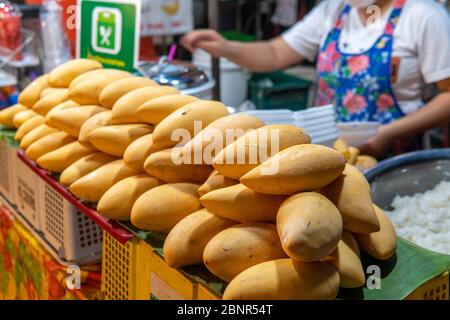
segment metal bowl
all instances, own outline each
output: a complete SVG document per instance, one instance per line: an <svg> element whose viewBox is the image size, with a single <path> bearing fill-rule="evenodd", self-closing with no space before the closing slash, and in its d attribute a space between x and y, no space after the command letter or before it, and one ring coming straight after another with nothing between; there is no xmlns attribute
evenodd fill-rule
<svg viewBox="0 0 450 320"><path fill-rule="evenodd" d="M442 180L450 180L450 149L435 149L415 152L391 158L381 162L375 167L365 172L365 175L372 187L372 195L374 203L384 209L389 211L393 209L391 205L395 196L408 196L434 189Z"/></svg>

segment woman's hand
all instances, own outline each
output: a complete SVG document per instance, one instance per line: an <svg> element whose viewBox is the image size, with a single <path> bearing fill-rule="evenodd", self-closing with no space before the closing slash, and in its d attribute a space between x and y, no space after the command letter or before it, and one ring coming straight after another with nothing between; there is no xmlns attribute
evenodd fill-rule
<svg viewBox="0 0 450 320"><path fill-rule="evenodd" d="M196 49L202 49L206 51L212 55L217 58L225 56L226 51L230 44L229 41L225 40L219 33L214 30L210 29L201 29L199 30L193 31L185 35L181 40L181 44L192 53Z"/></svg>
<svg viewBox="0 0 450 320"><path fill-rule="evenodd" d="M391 135L387 126L381 126L378 131L376 135L367 141L360 149L362 154L365 154L377 157L384 155L391 146L394 140Z"/></svg>

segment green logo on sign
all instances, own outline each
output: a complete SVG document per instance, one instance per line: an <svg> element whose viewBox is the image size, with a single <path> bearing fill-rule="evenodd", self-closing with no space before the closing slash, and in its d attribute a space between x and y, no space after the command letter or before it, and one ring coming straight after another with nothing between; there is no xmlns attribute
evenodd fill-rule
<svg viewBox="0 0 450 320"><path fill-rule="evenodd" d="M136 64L139 50L139 42L140 22L139 24L140 10L139 1L123 0L112 0L108 1L92 0L80 0L80 27L78 37L78 56L82 58L87 58L96 60L102 63L105 67L121 69L129 71L133 71Z"/></svg>

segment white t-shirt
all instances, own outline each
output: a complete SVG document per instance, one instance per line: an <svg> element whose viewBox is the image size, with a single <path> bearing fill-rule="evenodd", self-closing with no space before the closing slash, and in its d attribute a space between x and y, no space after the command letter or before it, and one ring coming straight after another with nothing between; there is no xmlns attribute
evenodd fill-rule
<svg viewBox="0 0 450 320"><path fill-rule="evenodd" d="M400 59L399 69L396 82L392 86L402 111L407 114L415 111L423 105L421 97L425 85L450 78L450 16L444 7L433 0L407 0L394 33L394 39L393 58ZM309 13L305 18L283 34L283 38L292 49L310 61L314 61L329 32L334 26L345 4L344 0L324 0ZM391 9L373 23L364 25L356 9L352 8L341 34L339 46L343 52L352 53L362 52L371 48L384 31L386 24L391 13Z"/></svg>

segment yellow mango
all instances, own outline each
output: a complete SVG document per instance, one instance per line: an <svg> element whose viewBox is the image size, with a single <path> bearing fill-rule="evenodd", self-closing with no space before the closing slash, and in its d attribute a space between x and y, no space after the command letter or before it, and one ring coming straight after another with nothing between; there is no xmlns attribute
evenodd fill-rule
<svg viewBox="0 0 450 320"><path fill-rule="evenodd" d="M117 158L107 154L99 152L85 156L78 160L68 167L61 173L60 178L60 183L68 187L73 183L78 180L95 170L111 162L118 160Z"/></svg>
<svg viewBox="0 0 450 320"><path fill-rule="evenodd" d="M357 159L360 154L360 150L357 148L353 147L349 147L350 156L347 161L348 161L349 164L353 165L355 164Z"/></svg>
<svg viewBox="0 0 450 320"><path fill-rule="evenodd" d="M276 226L272 224L262 223L249 223L234 226L220 232L209 241L204 250L203 257L204 263L208 270L223 280L228 282L235 278L238 274L251 267L264 262L288 257L283 251L277 231Z"/></svg>
<svg viewBox="0 0 450 320"><path fill-rule="evenodd" d="M126 78L117 80L104 88L100 94L99 100L101 106L112 109L113 105L123 96L132 91L143 87L154 86L158 86L158 84L152 80L147 78L141 77L128 77Z"/></svg>
<svg viewBox="0 0 450 320"><path fill-rule="evenodd" d="M105 192L98 202L97 210L101 215L110 219L122 221L129 221L130 219L132 207L137 199L144 193L153 188L162 184L162 181L147 174L140 174L126 178L118 182Z"/></svg>
<svg viewBox="0 0 450 320"><path fill-rule="evenodd" d="M359 156L358 156L355 163L355 167L356 167L360 170L366 170L376 166L378 163L378 161L374 158L370 156L366 155L361 155Z"/></svg>
<svg viewBox="0 0 450 320"><path fill-rule="evenodd" d="M286 196L276 196L257 193L241 184L237 184L232 186L212 191L201 197L201 204L211 212L220 216L226 218L244 223L249 222L275 222L278 210L280 206L286 198Z"/></svg>
<svg viewBox="0 0 450 320"><path fill-rule="evenodd" d="M259 118L250 115L242 114L235 114L220 118L214 121L207 126L183 147L182 151L184 156L189 155L198 163L207 164L212 164L214 157L224 148L251 130L257 129L265 125Z"/></svg>
<svg viewBox="0 0 450 320"><path fill-rule="evenodd" d="M23 123L18 129L15 136L15 140L19 141L22 140L25 135L32 130L41 125L45 123L45 118L39 115L38 115Z"/></svg>
<svg viewBox="0 0 450 320"><path fill-rule="evenodd" d="M185 143L192 138L195 133L196 125L199 126L200 130L214 121L229 114L226 106L219 102L215 101L196 101L181 107L162 120L155 128L153 136L154 143L163 145L174 146L181 142ZM174 132L176 129L182 136L177 136L177 132ZM173 131L176 136L172 137L172 136Z"/></svg>
<svg viewBox="0 0 450 320"><path fill-rule="evenodd" d="M343 171L345 166L345 159L338 151L324 146L303 144L305 145L298 145L285 149L244 175L240 180L244 185L257 192L268 194L290 195L298 192L313 191L327 186L339 177Z"/></svg>
<svg viewBox="0 0 450 320"><path fill-rule="evenodd" d="M336 248L341 238L343 230L343 224L341 215L333 203L323 196L317 193L299 193L288 198L281 206L278 211L276 219L278 231L284 251L293 259L306 262L311 262L318 261L332 253Z"/></svg>
<svg viewBox="0 0 450 320"><path fill-rule="evenodd" d="M332 300L336 298L339 290L339 275L337 271L327 264L322 262L310 263L305 263L288 259L280 259L262 263L245 270L230 282L225 291L223 297L224 300Z"/></svg>
<svg viewBox="0 0 450 320"><path fill-rule="evenodd" d="M63 146L76 141L77 140L66 133L61 131L59 131L47 135L34 142L27 148L25 153L27 157L35 161L42 156L51 152Z"/></svg>
<svg viewBox="0 0 450 320"><path fill-rule="evenodd" d="M100 105L99 97L102 90L112 83L120 79L127 78L133 76L129 73L124 71L115 70L115 72L94 77L88 78L82 81L75 85L70 87L68 97L72 100L82 105Z"/></svg>
<svg viewBox="0 0 450 320"><path fill-rule="evenodd" d="M349 148L347 144L343 139L340 138L335 141L333 148L340 152L345 158L347 161L350 157L351 155Z"/></svg>
<svg viewBox="0 0 450 320"><path fill-rule="evenodd" d="M57 88L50 87L46 88L41 91L40 98L41 99L52 94L60 92L66 92L67 88Z"/></svg>
<svg viewBox="0 0 450 320"><path fill-rule="evenodd" d="M125 151L130 144L137 139L152 132L153 128L150 126L142 124L133 124L129 125L112 125L98 128L90 132L87 136L90 143L100 151L118 157L122 157Z"/></svg>
<svg viewBox="0 0 450 320"><path fill-rule="evenodd" d="M344 231L336 249L335 249L327 263L334 267L338 271L340 278L340 287L345 288L356 288L364 286L365 282L365 273L360 258L359 249L355 239L351 233L347 231ZM356 245L357 250L354 249Z"/></svg>
<svg viewBox="0 0 450 320"><path fill-rule="evenodd" d="M27 132L23 137L20 142L20 148L25 150L26 149L34 142L47 135L59 131L56 129L48 126L44 124L42 124Z"/></svg>
<svg viewBox="0 0 450 320"><path fill-rule="evenodd" d="M321 192L334 203L341 213L344 223L345 229L354 233L370 233L379 231L380 227L372 202L370 186L363 174L357 169L351 165L347 164L343 173L336 181L324 188Z"/></svg>
<svg viewBox="0 0 450 320"><path fill-rule="evenodd" d="M152 134L148 134L141 137L132 142L127 148L123 156L123 159L126 164L136 170L140 170L145 172L144 167L145 160L153 153L164 149L164 147L158 146L153 143Z"/></svg>
<svg viewBox="0 0 450 320"><path fill-rule="evenodd" d="M144 103L153 99L163 96L172 94L180 92L176 88L168 86L150 86L136 89L126 94L119 99L117 101L112 108L112 113L113 123L117 124L138 123L144 122L138 117L137 112L138 107Z"/></svg>
<svg viewBox="0 0 450 320"><path fill-rule="evenodd" d="M188 215L200 209L201 205L196 191L199 186L195 184L185 183L175 183L173 184L165 184L154 188L148 191L136 200L133 206L131 216L131 221L133 225L141 229L158 232L164 232L168 233L178 222Z"/></svg>
<svg viewBox="0 0 450 320"><path fill-rule="evenodd" d="M125 77L125 76L129 75L129 73L125 71L113 69L95 69L97 70L92 70L84 73L75 78L70 84L69 86L69 90L73 89L76 86L82 82L86 80L97 78L101 78L111 76L115 78L118 77L120 78L121 76Z"/></svg>
<svg viewBox="0 0 450 320"><path fill-rule="evenodd" d="M80 75L86 72L102 68L102 64L94 60L86 59L74 59L62 64L55 68L49 73L48 82L50 86L55 87L63 87L67 88L74 79Z"/></svg>
<svg viewBox="0 0 450 320"><path fill-rule="evenodd" d="M81 126L78 138L80 142L89 142L88 136L89 134L90 133L96 129L103 127L110 126L112 123L112 113L109 109L108 111L103 111L99 113L96 114L85 121Z"/></svg>
<svg viewBox="0 0 450 320"><path fill-rule="evenodd" d="M181 154L181 148L174 148L160 151L153 153L145 160L144 167L145 171L151 175L156 177L168 183L184 182L203 183L206 181L213 169L212 166L191 164L189 163L184 163Z"/></svg>
<svg viewBox="0 0 450 320"><path fill-rule="evenodd" d="M77 198L90 202L97 203L108 189L118 182L128 177L136 175L139 173L124 164L123 160L117 160L108 163L98 168L72 183L69 189Z"/></svg>
<svg viewBox="0 0 450 320"><path fill-rule="evenodd" d="M221 175L218 171L214 170L210 175L204 184L200 186L197 192L201 197L210 192L215 190L224 188L239 184L239 181L230 179Z"/></svg>
<svg viewBox="0 0 450 320"><path fill-rule="evenodd" d="M74 137L78 138L80 131L81 126L90 118L98 113L106 111L107 109L97 106L81 106L79 107L61 110L54 112L49 118L51 125L69 134Z"/></svg>
<svg viewBox="0 0 450 320"><path fill-rule="evenodd" d="M68 100L67 96L68 90L69 89L65 89L61 90L46 96L41 99L34 104L32 108L35 112L45 117L47 113L55 107L60 104Z"/></svg>
<svg viewBox="0 0 450 320"><path fill-rule="evenodd" d="M17 104L10 107L8 107L0 111L0 125L11 128L15 128L14 119L15 116L20 113L24 111L29 110L26 107L20 104Z"/></svg>
<svg viewBox="0 0 450 320"><path fill-rule="evenodd" d="M354 235L361 249L373 257L380 260L387 260L395 254L397 246L397 237L395 229L393 225L388 216L384 213L382 209L374 205L374 209L379 221L380 225L380 230L376 232L365 234L356 234Z"/></svg>
<svg viewBox="0 0 450 320"><path fill-rule="evenodd" d="M21 92L18 97L18 102L28 108L32 108L35 103L40 99L40 95L43 89L47 88L49 86L48 81L48 75L44 74L33 81L26 87Z"/></svg>
<svg viewBox="0 0 450 320"><path fill-rule="evenodd" d="M280 151L292 146L300 144L308 144L311 142L310 138L303 129L290 125L268 125L249 132L232 143L219 152L214 159L212 164L217 171L226 177L237 180L260 164Z"/></svg>
<svg viewBox="0 0 450 320"><path fill-rule="evenodd" d="M185 217L175 225L168 235L164 243L163 253L165 262L172 268L179 268L187 266L203 264L203 253L206 246L210 240L220 232L236 224L236 222L216 216L205 209L201 209Z"/></svg>
<svg viewBox="0 0 450 320"><path fill-rule="evenodd" d="M76 161L86 156L95 152L95 149L87 145L81 143L76 141L63 146L40 157L36 161L39 166L44 169L48 170L52 172L61 173L68 167Z"/></svg>
<svg viewBox="0 0 450 320"><path fill-rule="evenodd" d="M77 107L80 105L71 100L68 100L56 106L47 113L45 117L45 123L50 126L53 127L52 123L51 118L56 112L67 109Z"/></svg>
<svg viewBox="0 0 450 320"><path fill-rule="evenodd" d="M15 115L13 118L13 123L15 128L19 128L23 123L32 118L38 115L32 110L26 109L28 110L21 111L15 114Z"/></svg>
<svg viewBox="0 0 450 320"><path fill-rule="evenodd" d="M137 112L138 117L143 121L150 124L155 125L159 123L165 118L178 109L192 102L198 101L199 99L195 97L187 95L176 94L172 94L159 97L146 102L138 107Z"/></svg>

